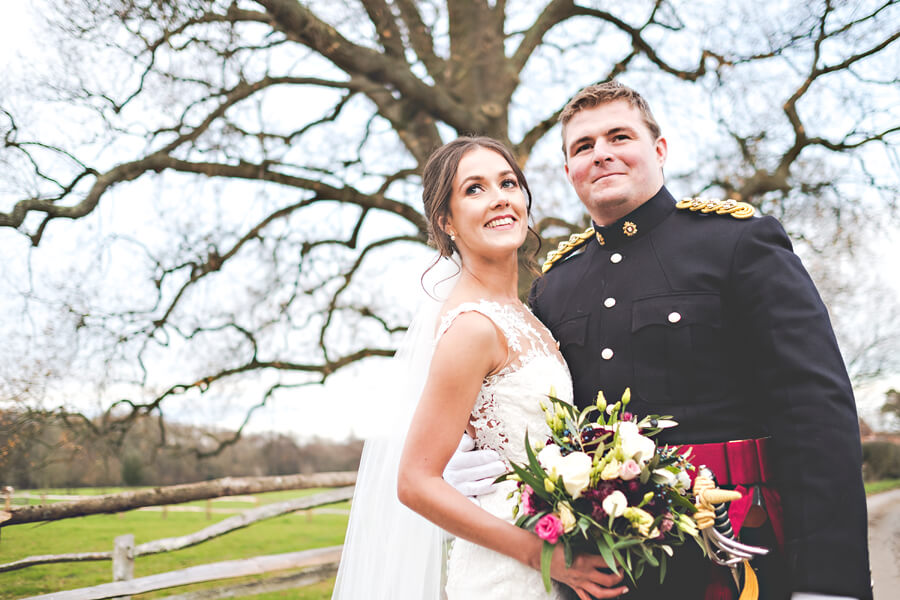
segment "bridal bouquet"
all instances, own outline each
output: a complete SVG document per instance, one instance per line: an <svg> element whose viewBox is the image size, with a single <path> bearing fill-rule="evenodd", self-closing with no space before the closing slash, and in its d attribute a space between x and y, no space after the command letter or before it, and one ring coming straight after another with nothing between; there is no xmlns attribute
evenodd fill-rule
<svg viewBox="0 0 900 600"><path fill-rule="evenodd" d="M649 416L640 419L626 410L631 395L627 388L620 401L609 405L600 391L595 405L582 411L557 399L551 388L549 404L541 403L551 434L544 443L532 446L526 434L525 443L528 463L524 465L511 464L512 472L500 477L517 481L516 525L533 531L544 541L541 562L543 579L548 592L550 588L550 561L555 545L563 543L567 565L571 565L575 552L599 553L615 573L620 566L633 583L648 565L659 569L661 582L665 576L666 559L689 535L699 542L697 528L692 515L696 509L686 495L690 487L688 458L677 453L677 448L659 447L651 438L665 428L675 426L675 422L663 417Z"/></svg>

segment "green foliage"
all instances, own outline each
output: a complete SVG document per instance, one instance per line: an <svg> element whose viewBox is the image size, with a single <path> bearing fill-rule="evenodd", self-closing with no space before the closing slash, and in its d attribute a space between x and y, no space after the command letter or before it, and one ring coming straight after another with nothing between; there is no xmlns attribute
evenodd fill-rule
<svg viewBox="0 0 900 600"><path fill-rule="evenodd" d="M133 454L129 454L122 460L121 473L122 483L127 486L139 486L144 483L143 468L143 464L140 458Z"/></svg>
<svg viewBox="0 0 900 600"><path fill-rule="evenodd" d="M900 478L900 445L882 441L873 441L862 444L863 460L863 473L866 481L875 481L892 478Z"/></svg>

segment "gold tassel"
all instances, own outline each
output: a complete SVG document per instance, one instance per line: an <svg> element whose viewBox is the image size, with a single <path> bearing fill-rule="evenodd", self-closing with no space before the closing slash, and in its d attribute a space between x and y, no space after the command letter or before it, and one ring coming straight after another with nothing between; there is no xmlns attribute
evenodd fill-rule
<svg viewBox="0 0 900 600"><path fill-rule="evenodd" d="M753 569L750 565L749 561L745 560L742 562L744 570L744 584L738 600L758 600L759 594L759 587L757 578Z"/></svg>

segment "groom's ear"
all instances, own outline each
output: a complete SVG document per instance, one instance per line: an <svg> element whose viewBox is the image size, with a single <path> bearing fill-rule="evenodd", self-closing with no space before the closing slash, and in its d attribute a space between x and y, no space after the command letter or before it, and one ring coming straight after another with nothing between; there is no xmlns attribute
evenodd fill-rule
<svg viewBox="0 0 900 600"><path fill-rule="evenodd" d="M656 157L659 164L661 168L664 167L667 156L667 143L666 139L661 135L655 142L654 146Z"/></svg>

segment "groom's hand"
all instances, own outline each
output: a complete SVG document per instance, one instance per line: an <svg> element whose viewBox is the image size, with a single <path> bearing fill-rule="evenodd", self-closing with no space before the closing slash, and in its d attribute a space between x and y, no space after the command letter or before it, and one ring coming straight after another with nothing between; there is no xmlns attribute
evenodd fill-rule
<svg viewBox="0 0 900 600"><path fill-rule="evenodd" d="M505 464L501 461L498 453L493 450L476 450L473 438L467 434L463 434L457 449L447 464L443 473L444 480L465 496L472 497L482 495L492 491L495 479L507 471Z"/></svg>

